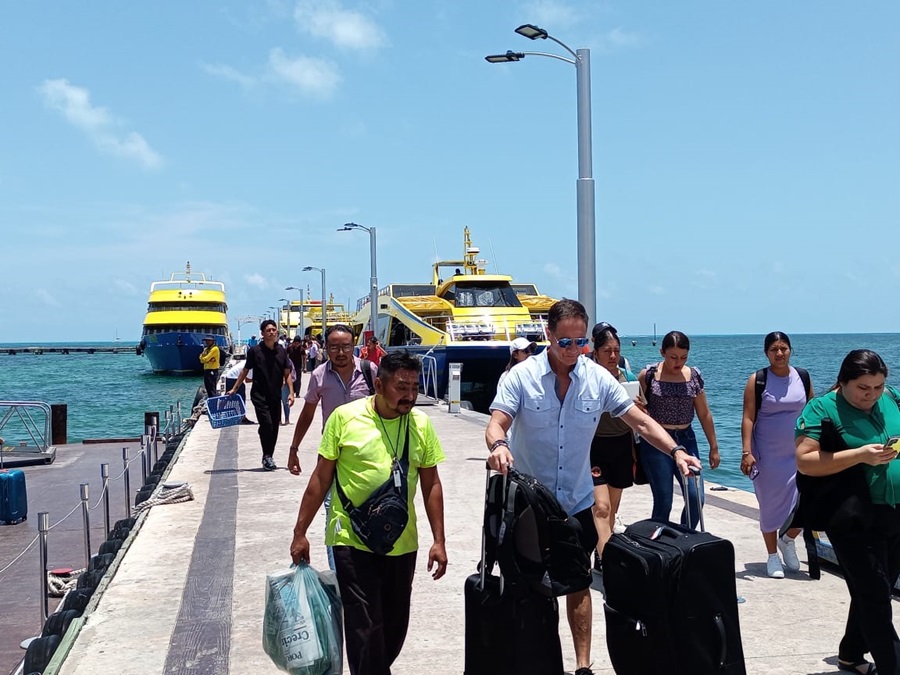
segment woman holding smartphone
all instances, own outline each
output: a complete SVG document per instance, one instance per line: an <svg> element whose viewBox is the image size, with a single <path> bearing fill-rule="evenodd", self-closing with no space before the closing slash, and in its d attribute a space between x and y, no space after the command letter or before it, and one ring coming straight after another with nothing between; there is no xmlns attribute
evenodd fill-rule
<svg viewBox="0 0 900 675"><path fill-rule="evenodd" d="M887 367L879 355L871 350L852 350L842 361L835 388L806 404L796 424L796 463L804 481L798 517L802 511L804 523L821 521L842 570L851 599L845 631L838 650L838 666L841 671L886 675L900 675L900 642L892 620L892 587L900 572L900 478L900 462L894 460L898 453L886 445L890 437L900 434L900 392L886 385ZM820 502L806 500L816 494L806 490L816 478L829 477L829 499ZM868 651L872 654L874 666L863 658Z"/></svg>
<svg viewBox="0 0 900 675"><path fill-rule="evenodd" d="M785 578L785 569L795 573L801 569L796 551L795 540L801 528L792 528L780 539L777 533L791 515L797 499L794 430L797 418L805 405L814 395L808 372L790 366L791 346L790 337L776 330L764 338L764 350L770 366L751 374L745 386L741 430L742 444L741 471L753 481L755 494L759 505L760 528L767 551L767 575L772 578Z"/></svg>

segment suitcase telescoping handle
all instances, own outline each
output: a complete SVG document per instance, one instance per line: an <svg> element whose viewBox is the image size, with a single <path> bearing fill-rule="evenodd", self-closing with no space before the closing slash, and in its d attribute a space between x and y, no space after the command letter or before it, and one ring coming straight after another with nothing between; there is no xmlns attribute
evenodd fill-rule
<svg viewBox="0 0 900 675"><path fill-rule="evenodd" d="M701 532L706 532L703 513L703 504L701 490L701 483L700 479L701 471L699 467L689 466L690 472L695 483L697 499L697 507L699 515L699 526ZM691 520L691 507L687 482L687 478L679 472L678 473L683 489L688 526L690 526Z"/></svg>

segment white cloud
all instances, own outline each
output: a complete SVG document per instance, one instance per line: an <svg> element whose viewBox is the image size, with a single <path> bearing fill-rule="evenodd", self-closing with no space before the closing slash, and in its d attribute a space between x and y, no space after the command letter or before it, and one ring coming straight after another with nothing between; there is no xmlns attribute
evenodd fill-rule
<svg viewBox="0 0 900 675"><path fill-rule="evenodd" d="M249 285L263 290L269 288L269 285L265 277L257 273L250 274L244 275L244 281Z"/></svg>
<svg viewBox="0 0 900 675"><path fill-rule="evenodd" d="M140 295L143 293L137 289L134 284L126 280L122 279L116 279L114 282L115 286L122 292L127 295Z"/></svg>
<svg viewBox="0 0 900 675"><path fill-rule="evenodd" d="M279 79L295 87L304 93L326 98L331 96L341 81L341 77L335 64L324 59L302 56L291 58L285 55L282 49L275 48L270 51L269 60L269 66L273 74Z"/></svg>
<svg viewBox="0 0 900 675"><path fill-rule="evenodd" d="M358 49L374 49L384 46L387 41L385 34L373 19L359 12L343 8L338 0L299 0L295 6L294 19L299 30L319 38L327 39L339 48Z"/></svg>
<svg viewBox="0 0 900 675"><path fill-rule="evenodd" d="M60 112L68 122L85 133L94 143L100 149L111 154L137 161L146 168L153 169L161 167L163 163L162 157L154 151L141 134L133 131L121 132L122 123L109 113L105 108L92 105L90 99L90 93L87 89L70 84L66 79L44 80L38 90L44 100L45 105Z"/></svg>
<svg viewBox="0 0 900 675"><path fill-rule="evenodd" d="M639 33L627 31L619 27L616 27L606 33L603 37L602 41L604 45L610 48L623 48L636 47L642 45L645 41L643 36Z"/></svg>
<svg viewBox="0 0 900 675"><path fill-rule="evenodd" d="M200 63L201 67L206 73L238 84L245 89L250 89L258 84L257 78L245 74L230 66L223 64L212 64Z"/></svg>
<svg viewBox="0 0 900 675"><path fill-rule="evenodd" d="M655 295L665 295L666 293L665 288L661 286L657 285L652 285L647 288L648 292Z"/></svg>
<svg viewBox="0 0 900 675"><path fill-rule="evenodd" d="M525 3L523 7L524 15L528 17L528 21L551 32L574 25L579 21L580 13L570 4L556 0L532 0Z"/></svg>
<svg viewBox="0 0 900 675"><path fill-rule="evenodd" d="M51 293L44 289L37 289L35 293L39 301L46 305L54 307L59 307L60 303Z"/></svg>

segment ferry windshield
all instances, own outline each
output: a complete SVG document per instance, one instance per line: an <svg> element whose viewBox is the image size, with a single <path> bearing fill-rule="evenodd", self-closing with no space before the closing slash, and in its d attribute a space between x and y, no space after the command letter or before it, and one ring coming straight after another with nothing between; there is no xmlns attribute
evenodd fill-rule
<svg viewBox="0 0 900 675"><path fill-rule="evenodd" d="M521 303L512 288L507 284L502 284L495 282L467 282L463 284L456 284L449 287L443 296L446 300L455 302L456 307L522 307Z"/></svg>

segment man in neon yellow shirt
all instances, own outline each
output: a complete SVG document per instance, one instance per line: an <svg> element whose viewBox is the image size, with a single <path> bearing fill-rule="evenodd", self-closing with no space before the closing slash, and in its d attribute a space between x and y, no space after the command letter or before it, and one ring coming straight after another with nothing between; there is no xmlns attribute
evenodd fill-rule
<svg viewBox="0 0 900 675"><path fill-rule="evenodd" d="M429 551L427 568L435 580L445 575L447 560L445 545L442 487L436 465L446 459L428 416L413 409L417 397L420 362L405 351L388 353L381 361L375 384L376 394L338 407L328 418L319 449L319 458L302 500L291 546L293 562L309 561L307 529L336 477L350 502L357 507L392 476L392 465L402 456L408 433L408 459L407 494L410 520L389 553L379 556L366 547L352 529L350 520L337 495L332 495L326 532L326 544L333 547L335 569L343 602L347 658L351 675L379 675L387 673L400 652L406 636L418 543L414 499L417 479L421 481L425 508L434 541Z"/></svg>

